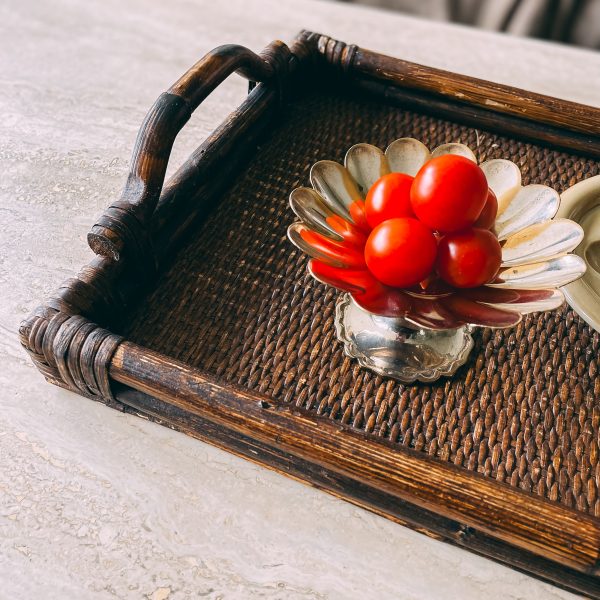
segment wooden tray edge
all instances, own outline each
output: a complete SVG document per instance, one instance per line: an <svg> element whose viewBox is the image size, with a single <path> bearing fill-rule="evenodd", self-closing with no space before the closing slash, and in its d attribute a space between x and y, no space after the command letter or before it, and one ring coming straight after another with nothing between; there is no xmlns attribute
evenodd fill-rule
<svg viewBox="0 0 600 600"><path fill-rule="evenodd" d="M464 527L483 532L492 538L504 541L520 549L590 575L597 575L600 553L600 522L594 518L477 474L382 440L367 436L333 421L315 416L286 404L279 403L267 396L222 383L180 362L124 340L116 350L108 366L111 379L156 398L189 414L197 416L366 485L373 490L410 503L458 522Z"/></svg>
<svg viewBox="0 0 600 600"><path fill-rule="evenodd" d="M122 385L116 394L124 409L152 421L179 431L295 480L316 488L434 539L450 543L568 590L596 597L600 595L600 585L597 578L583 573L520 549L452 520L371 488L359 482L244 435L163 402L152 396Z"/></svg>

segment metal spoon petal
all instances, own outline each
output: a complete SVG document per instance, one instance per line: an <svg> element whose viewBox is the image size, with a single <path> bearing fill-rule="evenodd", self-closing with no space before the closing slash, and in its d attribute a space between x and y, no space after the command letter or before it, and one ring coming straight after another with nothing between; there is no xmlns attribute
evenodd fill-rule
<svg viewBox="0 0 600 600"><path fill-rule="evenodd" d="M473 162L477 163L477 159L475 155L471 149L464 144L458 143L446 143L448 144L443 144L435 148L431 153L432 158L448 154L458 155L473 161Z"/></svg>
<svg viewBox="0 0 600 600"><path fill-rule="evenodd" d="M356 182L361 190L363 197L365 196L373 184L382 176L389 173L390 169L387 158L382 150L372 145L364 143L360 143L351 147L346 154L344 161L345 167Z"/></svg>
<svg viewBox="0 0 600 600"><path fill-rule="evenodd" d="M555 219L529 226L509 237L502 248L502 266L507 267L542 261L571 251L582 241L584 233L580 225L568 219Z"/></svg>
<svg viewBox="0 0 600 600"><path fill-rule="evenodd" d="M522 314L528 314L534 312L540 312L553 310L559 307L563 304L565 299L563 293L556 288L549 297L539 300L527 302L511 303L491 303L490 305L503 310L515 310Z"/></svg>
<svg viewBox="0 0 600 600"><path fill-rule="evenodd" d="M496 195L498 202L498 216L502 215L512 199L519 190L521 186L521 173L517 165L509 160L501 159L493 159L484 162L480 166L486 176L489 186Z"/></svg>
<svg viewBox="0 0 600 600"><path fill-rule="evenodd" d="M552 219L558 210L560 203L559 193L547 186L534 184L520 188L506 205L502 213L498 215L495 225L495 230L500 240L504 240L521 230L531 225Z"/></svg>
<svg viewBox="0 0 600 600"><path fill-rule="evenodd" d="M421 167L430 157L429 149L420 141L414 138L400 138L391 143L388 147L385 152L391 173L392 172L404 173L414 177Z"/></svg>
<svg viewBox="0 0 600 600"><path fill-rule="evenodd" d="M334 214L330 206L326 205L323 198L315 190L305 187L301 187L293 190L290 195L290 205L294 213L308 226L312 229L330 238L341 242L344 238L332 228L327 222L327 218Z"/></svg>
<svg viewBox="0 0 600 600"><path fill-rule="evenodd" d="M344 218L353 222L353 220L350 215L352 205L359 200L362 204L362 196L355 181L345 167L333 161L327 160L323 160L314 164L310 171L310 179L312 187L323 197L327 204L335 212Z"/></svg>
<svg viewBox="0 0 600 600"><path fill-rule="evenodd" d="M509 267L500 270L495 282L487 285L493 288L527 289L531 290L561 287L579 278L585 273L586 267L585 261L577 255L567 254L549 260Z"/></svg>

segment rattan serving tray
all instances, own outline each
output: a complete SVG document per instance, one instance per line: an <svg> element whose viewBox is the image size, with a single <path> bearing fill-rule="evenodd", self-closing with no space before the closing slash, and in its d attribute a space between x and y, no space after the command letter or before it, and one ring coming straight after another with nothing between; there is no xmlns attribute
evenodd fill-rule
<svg viewBox="0 0 600 600"><path fill-rule="evenodd" d="M543 183L561 190L600 171L600 110L404 62L304 31L290 47L275 41L259 56L240 46L222 46L201 60L156 102L140 129L125 190L93 227L88 240L98 256L21 325L21 341L47 380L125 411L144 415L328 491L392 519L576 591L600 598L600 407L599 336L570 309L528 316L514 330L477 330L472 358L454 377L429 385L405 386L363 370L343 354L332 327L336 293L308 276L305 258L288 243L285 233L292 216L287 204L290 190L308 181L308 167L322 157L341 161L346 149L360 140L383 147L396 138L412 135L430 146L456 141L467 143L484 160L501 156L518 162L526 183ZM235 70L251 80L249 96L163 187L163 179L173 140L193 111L220 82Z"/></svg>

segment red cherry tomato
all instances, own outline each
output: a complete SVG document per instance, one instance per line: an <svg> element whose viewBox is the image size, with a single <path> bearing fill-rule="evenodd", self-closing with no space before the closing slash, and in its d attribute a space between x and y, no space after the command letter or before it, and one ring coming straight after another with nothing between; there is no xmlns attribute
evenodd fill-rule
<svg viewBox="0 0 600 600"><path fill-rule="evenodd" d="M417 218L430 228L443 232L457 231L471 226L478 218L486 201L488 190L488 184L484 173L474 162L461 156L447 154L431 159L421 167L414 179L410 194L412 208Z"/></svg>
<svg viewBox="0 0 600 600"><path fill-rule="evenodd" d="M394 218L407 217L414 217L410 201L410 191L413 179L410 175L399 173L390 173L378 179L371 187L368 192L365 203L366 217L369 225L373 228L383 221Z"/></svg>
<svg viewBox="0 0 600 600"><path fill-rule="evenodd" d="M498 202L495 193L490 189L488 189L488 195L484 206L478 218L475 222L473 226L478 228L487 229L492 229L495 223L498 210Z"/></svg>
<svg viewBox="0 0 600 600"><path fill-rule="evenodd" d="M444 281L457 288L472 288L488 283L494 279L498 272L501 262L501 247L495 235L488 230L473 228L459 232L447 234L438 243L437 272Z"/></svg>
<svg viewBox="0 0 600 600"><path fill-rule="evenodd" d="M365 260L370 271L379 281L389 286L401 288L409 287L418 283L429 275L434 265L437 251L437 242L431 230L414 218L395 218L383 222L373 229L367 240L365 247Z"/></svg>

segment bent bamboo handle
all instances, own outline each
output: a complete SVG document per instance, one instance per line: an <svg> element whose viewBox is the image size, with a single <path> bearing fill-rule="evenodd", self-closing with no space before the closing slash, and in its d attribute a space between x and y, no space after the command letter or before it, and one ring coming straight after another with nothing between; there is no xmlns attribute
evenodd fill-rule
<svg viewBox="0 0 600 600"><path fill-rule="evenodd" d="M169 159L176 136L190 118L195 109L207 98L214 89L230 75L235 72L252 81L265 82L275 78L286 65L281 56L289 57L291 53L282 42L273 42L260 56L245 47L237 45L223 45L213 50L202 58L165 92L160 95L145 117L135 142L129 175L120 199L112 204L107 211L92 228L88 235L88 244L95 253L119 261L125 252L141 257L152 253L148 236L149 223L160 196Z"/></svg>

